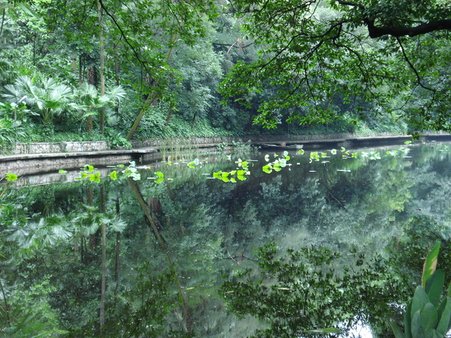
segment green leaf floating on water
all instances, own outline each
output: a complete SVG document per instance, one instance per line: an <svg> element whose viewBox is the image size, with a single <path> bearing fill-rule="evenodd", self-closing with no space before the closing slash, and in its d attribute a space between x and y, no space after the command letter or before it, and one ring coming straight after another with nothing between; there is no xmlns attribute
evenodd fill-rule
<svg viewBox="0 0 451 338"><path fill-rule="evenodd" d="M187 166L192 169L193 169L200 165L201 162L200 161L197 157L196 159L195 159L192 161L187 163Z"/></svg>
<svg viewBox="0 0 451 338"><path fill-rule="evenodd" d="M230 181L229 177L230 173L228 172L222 172L221 175L221 180L226 183Z"/></svg>
<svg viewBox="0 0 451 338"><path fill-rule="evenodd" d="M273 167L274 171L278 172L282 170L282 165L279 161L275 161L277 162L274 162Z"/></svg>
<svg viewBox="0 0 451 338"><path fill-rule="evenodd" d="M246 175L246 171L244 170L237 170L236 175L237 175L237 179L241 181L243 181L247 179Z"/></svg>
<svg viewBox="0 0 451 338"><path fill-rule="evenodd" d="M272 172L272 168L271 164L268 164L262 167L262 171L268 174L270 174Z"/></svg>
<svg viewBox="0 0 451 338"><path fill-rule="evenodd" d="M230 181L229 177L230 173L228 172L224 172L220 170L215 172L214 172L212 176L216 179L220 180L226 183L228 183Z"/></svg>
<svg viewBox="0 0 451 338"><path fill-rule="evenodd" d="M116 181L118 179L117 172L118 171L113 170L115 171L113 171L109 174L109 178L113 181Z"/></svg>
<svg viewBox="0 0 451 338"><path fill-rule="evenodd" d="M7 182L13 182L17 181L18 177L18 175L13 173L6 173L5 178Z"/></svg>
<svg viewBox="0 0 451 338"><path fill-rule="evenodd" d="M96 183L100 183L101 181L101 173L98 171L95 172L89 175L89 181Z"/></svg>
<svg viewBox="0 0 451 338"><path fill-rule="evenodd" d="M94 172L95 169L94 166L88 164L84 166L84 170L88 172Z"/></svg>
<svg viewBox="0 0 451 338"><path fill-rule="evenodd" d="M157 177L155 181L155 183L160 184L163 182L164 182L165 178L164 172L163 174L161 171L158 171L154 173Z"/></svg>
<svg viewBox="0 0 451 338"><path fill-rule="evenodd" d="M250 172L242 169L236 169L238 170L233 170L229 172L220 171L220 170L215 172L212 174L213 178L220 180L226 183L235 183L238 181L236 180L243 181L247 179L247 177L246 176L250 174Z"/></svg>
<svg viewBox="0 0 451 338"><path fill-rule="evenodd" d="M67 171L63 169L59 169L58 172L58 174L64 175L67 174Z"/></svg>
<svg viewBox="0 0 451 338"><path fill-rule="evenodd" d="M318 161L320 160L320 156L318 152L311 152L309 157L310 159L310 164L313 161Z"/></svg>

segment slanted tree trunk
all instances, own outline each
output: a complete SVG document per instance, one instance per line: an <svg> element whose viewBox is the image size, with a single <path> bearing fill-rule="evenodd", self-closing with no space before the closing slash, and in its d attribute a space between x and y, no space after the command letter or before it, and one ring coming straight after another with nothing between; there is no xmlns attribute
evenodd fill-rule
<svg viewBox="0 0 451 338"><path fill-rule="evenodd" d="M158 83L154 83L154 81L149 81L155 89L154 91L149 94L140 111L136 117L127 135L127 140L131 140L137 131L140 123L145 114L149 108L156 106L160 100L161 94L157 89ZM166 55L166 61L168 61L171 57L175 47L175 43L177 39L177 34L172 33L169 40L169 47L168 51Z"/></svg>
<svg viewBox="0 0 451 338"><path fill-rule="evenodd" d="M184 328L187 333L191 333L193 329L193 321L187 295L179 277L177 271L172 255L168 250L168 246L166 241L160 232L161 225L158 220L154 212L145 200L136 181L128 180L129 185L144 214L150 229L154 234L158 242L166 257L170 268L174 274L175 280L178 290L179 301L182 307L184 324Z"/></svg>

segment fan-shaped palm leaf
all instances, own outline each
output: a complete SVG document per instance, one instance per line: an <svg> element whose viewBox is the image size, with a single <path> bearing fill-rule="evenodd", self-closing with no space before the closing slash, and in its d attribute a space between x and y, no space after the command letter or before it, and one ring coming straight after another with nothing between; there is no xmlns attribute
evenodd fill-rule
<svg viewBox="0 0 451 338"><path fill-rule="evenodd" d="M22 76L17 78L13 85L9 85L5 86L6 92L4 96L9 102L25 102L28 106L37 108L45 123L50 123L54 114L60 113L66 106L68 101L71 96L72 92L71 88L63 84L59 83L55 80L51 78L33 79L27 76Z"/></svg>

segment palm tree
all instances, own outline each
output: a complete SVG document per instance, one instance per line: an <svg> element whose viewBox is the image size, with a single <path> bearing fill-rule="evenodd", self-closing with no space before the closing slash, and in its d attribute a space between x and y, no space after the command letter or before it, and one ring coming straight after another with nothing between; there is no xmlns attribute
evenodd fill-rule
<svg viewBox="0 0 451 338"><path fill-rule="evenodd" d="M17 78L14 84L5 86L6 93L4 95L5 98L12 102L21 103L19 102L24 102L32 109L34 108L40 115L45 126L53 127L53 122L54 116L62 113L65 109L72 95L72 91L71 88L64 84L59 83L55 80L51 78L31 78L28 76L22 76Z"/></svg>
<svg viewBox="0 0 451 338"><path fill-rule="evenodd" d="M71 108L78 113L81 120L88 120L88 130L92 131L92 124L91 120L93 116L97 116L100 110L114 107L116 104L124 98L126 93L121 86L116 86L109 89L104 95L100 95L97 89L92 85L87 83L83 83L78 90L75 91L74 100L70 105Z"/></svg>

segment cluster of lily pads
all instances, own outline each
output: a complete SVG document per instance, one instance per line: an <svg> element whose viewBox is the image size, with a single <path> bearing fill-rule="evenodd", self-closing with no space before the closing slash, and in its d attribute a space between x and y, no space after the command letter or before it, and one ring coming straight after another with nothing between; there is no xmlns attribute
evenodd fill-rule
<svg viewBox="0 0 451 338"><path fill-rule="evenodd" d="M270 155L268 154L265 155L265 161L270 163L268 163L262 167L262 171L268 174L269 174L273 171L278 172L282 170L283 168L291 166L292 165L287 162L291 159L291 157L287 151L284 151L282 155L283 156L280 156L276 153L273 154L274 160L270 162Z"/></svg>
<svg viewBox="0 0 451 338"><path fill-rule="evenodd" d="M251 174L250 163L257 160L244 160L240 158L234 162L236 167L230 171L219 170L212 173L210 179L220 180L225 183L236 183L239 181L245 181ZM262 171L267 174L274 172L279 172L286 168L290 170L292 157L288 151L284 151L282 154L266 154L264 158L267 163L262 166ZM320 161L323 163L327 163L326 159L339 153L343 159L352 158L357 158L361 153L363 157L371 159L375 157L376 151L367 153L368 152L352 153L343 147L340 150L332 149L328 151L317 152L313 151L309 153L309 163ZM136 181L141 179L139 172L140 169L151 169L148 167L137 167L135 162L132 161L128 166L120 165L113 168L116 169L109 173L109 178L114 181L121 179L126 179L130 178ZM92 166L87 165L80 175L79 179L100 183L99 174ZM147 178L153 180L157 185L173 179L167 178L162 171L156 171L153 176ZM204 163L200 159L196 158L185 165L190 169L194 169L202 167ZM297 151L297 155L304 155L306 152L302 148ZM180 163L173 163L169 158L165 163L169 166ZM229 156L229 161L234 161Z"/></svg>
<svg viewBox="0 0 451 338"><path fill-rule="evenodd" d="M112 171L109 172L108 176L112 181L116 181L126 179L131 179L135 181L141 180L141 175L134 161L131 161L128 166L121 164L114 166ZM78 176L73 180L80 181L87 181L95 183L101 183L102 177L101 172L92 165L86 164L81 170ZM66 173L63 169L58 172L62 175Z"/></svg>
<svg viewBox="0 0 451 338"><path fill-rule="evenodd" d="M249 167L249 163L248 161L244 161L241 159L237 159L239 160L235 162L237 164L237 168L233 170L229 171L222 171L220 170L213 173L212 176L215 180L216 179L220 180L226 183L235 183L238 181L245 181L250 174Z"/></svg>

